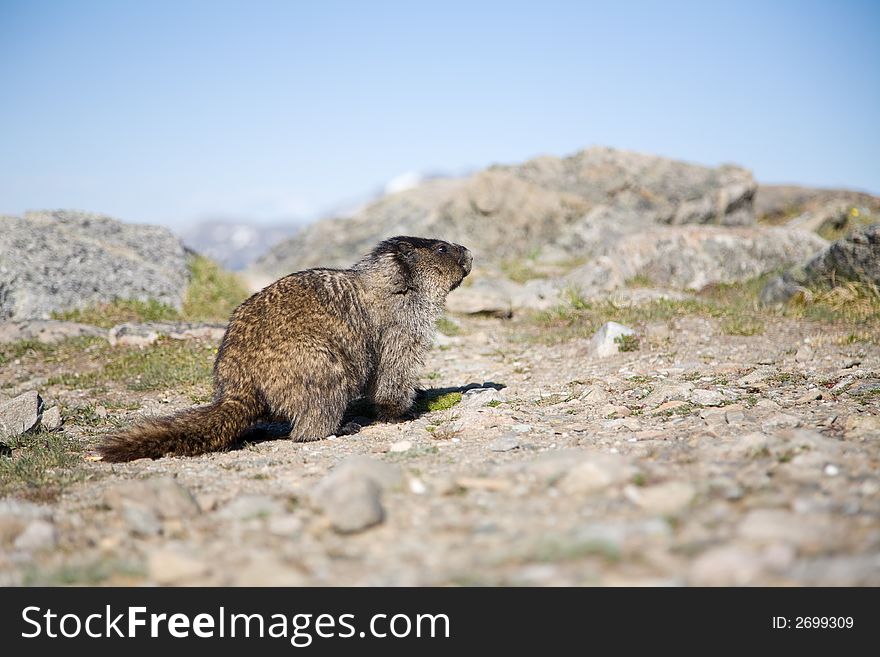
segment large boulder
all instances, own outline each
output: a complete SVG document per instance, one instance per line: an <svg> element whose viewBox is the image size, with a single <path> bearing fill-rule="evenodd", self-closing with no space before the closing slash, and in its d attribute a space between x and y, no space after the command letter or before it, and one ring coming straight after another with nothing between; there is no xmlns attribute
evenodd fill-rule
<svg viewBox="0 0 880 657"><path fill-rule="evenodd" d="M749 171L733 166L709 168L652 156L604 148L591 148L566 158L540 157L520 165L492 167L463 179L432 179L418 186L380 199L349 218L319 221L303 229L298 235L278 245L255 264L255 270L275 277L312 266L348 266L380 240L397 233L433 236L466 244L474 254L476 263L488 263L540 254L542 260L581 258L598 252L619 236L658 224L703 224L742 225L754 223L752 200L756 186Z"/></svg>
<svg viewBox="0 0 880 657"><path fill-rule="evenodd" d="M184 246L168 229L155 226L127 224L106 216L69 211L29 212L22 217L0 216L0 320L19 319L48 319L54 313L119 299L155 300L180 309L188 279L187 258Z"/></svg>
<svg viewBox="0 0 880 657"><path fill-rule="evenodd" d="M729 283L745 280L798 262L822 249L828 243L813 233L778 228L748 227L717 227L676 226L672 227L656 227L616 242L598 257L571 272L565 279L587 296L601 295L622 287L631 279L640 279L659 287L699 290L710 284Z"/></svg>
<svg viewBox="0 0 880 657"><path fill-rule="evenodd" d="M761 299L765 304L782 303L806 288L829 288L839 283L851 281L868 284L880 287L880 223L875 223L856 231L834 242L805 262L792 267L781 276L770 281L761 293Z"/></svg>

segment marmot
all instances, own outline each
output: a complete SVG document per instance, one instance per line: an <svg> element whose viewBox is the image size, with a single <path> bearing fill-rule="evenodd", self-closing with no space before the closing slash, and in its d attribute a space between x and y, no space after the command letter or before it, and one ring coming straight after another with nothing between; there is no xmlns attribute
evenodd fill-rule
<svg viewBox="0 0 880 657"><path fill-rule="evenodd" d="M195 455L229 448L246 429L263 420L291 422L291 439L305 441L321 439L338 431L348 403L365 396L374 403L381 420L397 419L410 409L415 397L418 371L429 348L448 293L460 285L471 269L472 255L464 246L434 239L400 236L384 240L350 269L317 268L290 274L247 299L232 314L214 364L214 396L211 404L186 410L168 417L148 420L123 433L108 437L98 449L104 461L117 462L174 455Z"/></svg>

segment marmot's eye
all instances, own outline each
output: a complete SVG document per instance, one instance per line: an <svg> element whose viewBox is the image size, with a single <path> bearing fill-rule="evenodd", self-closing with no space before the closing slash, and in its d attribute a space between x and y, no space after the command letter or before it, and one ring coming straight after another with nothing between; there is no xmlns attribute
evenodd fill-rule
<svg viewBox="0 0 880 657"><path fill-rule="evenodd" d="M436 248L436 252L439 253L447 253L447 246L445 245L438 245Z"/></svg>

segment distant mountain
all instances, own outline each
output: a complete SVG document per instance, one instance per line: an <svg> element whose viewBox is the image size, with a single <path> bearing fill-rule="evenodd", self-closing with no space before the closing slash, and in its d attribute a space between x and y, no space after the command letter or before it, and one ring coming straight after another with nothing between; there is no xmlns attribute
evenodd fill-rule
<svg viewBox="0 0 880 657"><path fill-rule="evenodd" d="M207 220L181 231L181 236L185 244L197 252L213 259L228 269L238 271L243 269L256 259L262 256L278 243L296 234L300 226L292 224L260 225L222 220Z"/></svg>

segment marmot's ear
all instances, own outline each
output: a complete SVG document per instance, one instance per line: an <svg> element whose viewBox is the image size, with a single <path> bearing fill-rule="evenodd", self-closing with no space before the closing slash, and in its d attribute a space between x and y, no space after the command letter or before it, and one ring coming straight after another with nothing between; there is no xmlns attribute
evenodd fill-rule
<svg viewBox="0 0 880 657"><path fill-rule="evenodd" d="M408 264L404 261L397 259L397 269L394 274L391 282L392 288L394 294L404 294L413 287L412 273Z"/></svg>
<svg viewBox="0 0 880 657"><path fill-rule="evenodd" d="M399 253L406 256L411 254L415 248L413 244L406 240L399 240L396 244Z"/></svg>

